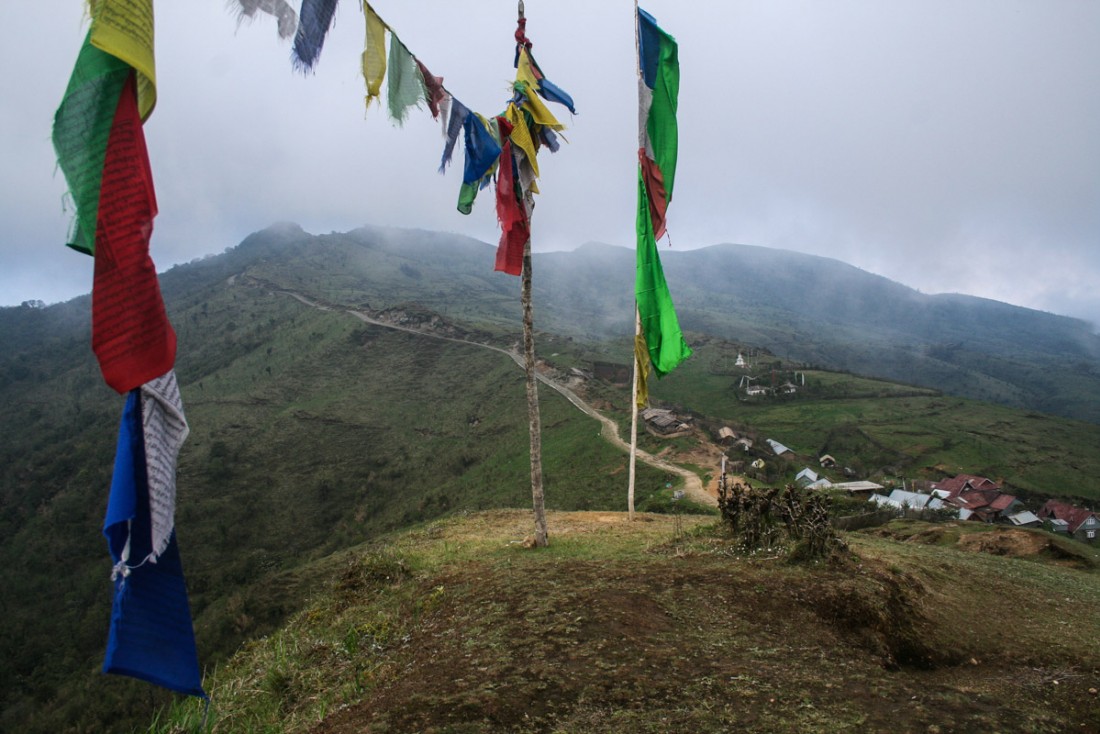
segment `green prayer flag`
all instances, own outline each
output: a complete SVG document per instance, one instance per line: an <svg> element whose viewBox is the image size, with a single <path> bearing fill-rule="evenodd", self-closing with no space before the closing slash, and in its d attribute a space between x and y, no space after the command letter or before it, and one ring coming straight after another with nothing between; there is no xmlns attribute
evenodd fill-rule
<svg viewBox="0 0 1100 734"><path fill-rule="evenodd" d="M389 114L392 120L401 126L407 118L409 108L419 105L420 101L426 99L423 78L416 64L416 60L396 35L391 32L391 38L387 68Z"/></svg>
<svg viewBox="0 0 1100 734"><path fill-rule="evenodd" d="M658 253L649 210L649 201L644 178L639 169L637 221L637 259L635 292L642 331L654 371L660 379L692 354L682 335Z"/></svg>
<svg viewBox="0 0 1100 734"><path fill-rule="evenodd" d="M67 181L76 211L69 247L94 256L99 201L105 157L112 127L122 89L133 68L118 58L91 45L89 32L81 49L62 102L54 117L53 142L59 165Z"/></svg>

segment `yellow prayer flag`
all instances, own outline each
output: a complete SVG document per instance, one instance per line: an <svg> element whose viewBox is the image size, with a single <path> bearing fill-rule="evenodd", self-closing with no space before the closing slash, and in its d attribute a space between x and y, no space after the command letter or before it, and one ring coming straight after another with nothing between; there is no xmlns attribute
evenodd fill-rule
<svg viewBox="0 0 1100 734"><path fill-rule="evenodd" d="M505 112L505 117L513 126L510 138L513 144L523 151L536 177L538 176L538 170L535 145L522 110L510 102Z"/></svg>
<svg viewBox="0 0 1100 734"><path fill-rule="evenodd" d="M644 334L635 334L635 355L638 386L636 401L639 408L645 408L648 403L648 378L650 370L650 358L648 348Z"/></svg>
<svg viewBox="0 0 1100 734"><path fill-rule="evenodd" d="M537 92L538 86L538 81L531 64L530 58L526 49L521 49L517 71L517 81L523 82L526 87L526 96L527 100L524 106L531 115L535 124L544 126L554 130L564 130L565 126L556 119L539 97Z"/></svg>
<svg viewBox="0 0 1100 734"><path fill-rule="evenodd" d="M137 74L138 107L142 120L147 119L156 105L156 85L154 39L154 17L152 0L89 0L89 10L92 21L90 41L93 46L120 59L135 69Z"/></svg>
<svg viewBox="0 0 1100 734"><path fill-rule="evenodd" d="M380 96L381 85L386 73L387 63L385 47L385 24L368 3L364 3L364 10L366 17L366 38L365 47L362 57L363 74L367 87L366 103L368 107L372 101Z"/></svg>

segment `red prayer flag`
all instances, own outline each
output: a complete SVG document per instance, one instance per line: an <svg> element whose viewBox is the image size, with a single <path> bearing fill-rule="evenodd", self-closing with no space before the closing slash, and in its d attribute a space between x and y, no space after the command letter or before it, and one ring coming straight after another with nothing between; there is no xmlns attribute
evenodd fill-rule
<svg viewBox="0 0 1100 734"><path fill-rule="evenodd" d="M514 172L514 162L510 137L512 126L508 120L502 116L496 117L502 141L502 151L498 167L496 188L497 214L502 233L496 257L495 270L518 276L522 273L524 248L531 235L524 204L517 189Z"/></svg>
<svg viewBox="0 0 1100 734"><path fill-rule="evenodd" d="M132 73L120 95L106 151L97 220L94 282L92 296L92 344L106 383L120 393L124 393L168 372L173 367L176 349L176 336L168 320L154 265L149 255L149 245L157 208L152 176L137 101L135 78Z"/></svg>

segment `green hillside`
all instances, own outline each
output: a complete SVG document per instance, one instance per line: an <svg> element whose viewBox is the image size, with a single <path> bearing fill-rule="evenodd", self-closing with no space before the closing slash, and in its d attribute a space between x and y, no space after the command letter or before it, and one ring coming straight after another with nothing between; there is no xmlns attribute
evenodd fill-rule
<svg viewBox="0 0 1100 734"><path fill-rule="evenodd" d="M314 588L302 565L385 532L453 512L530 505L527 423L522 371L503 354L363 324L349 315L316 310L289 297L242 284L229 285L219 263L208 263L209 277L187 271L190 289L167 277L168 306L179 335L178 375L192 432L181 455L177 525L203 664L212 666L247 640L273 631ZM24 731L106 730L105 721L139 723L151 715L149 696L161 703L169 698L138 683L88 674L99 666L110 612L110 563L100 531L123 400L103 385L89 351L86 321L64 338L52 333L39 347L30 336L8 365L25 366L0 388L7 409L0 424L0 566L5 624L0 635L0 729ZM541 392L547 506L554 509L622 509L626 504L626 457L597 438L599 426L551 390ZM641 467L646 486L662 485L664 477Z"/></svg>

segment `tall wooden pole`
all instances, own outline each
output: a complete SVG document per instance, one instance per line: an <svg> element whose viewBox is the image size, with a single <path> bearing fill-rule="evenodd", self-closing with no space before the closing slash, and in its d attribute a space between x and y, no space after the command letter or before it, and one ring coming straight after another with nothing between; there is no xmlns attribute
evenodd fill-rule
<svg viewBox="0 0 1100 734"><path fill-rule="evenodd" d="M545 509L541 457L541 431L536 372L534 345L532 299L531 294L531 243L529 238L524 247L521 298L522 302L526 383L526 391L529 419L531 480L532 496L535 524L535 547L544 547L548 545L548 539Z"/></svg>
<svg viewBox="0 0 1100 734"><path fill-rule="evenodd" d="M635 513L635 490L636 468L638 405L638 397L641 367L638 360L636 347L634 353L634 366L632 396L631 402L632 408L631 430L629 462L628 509L629 520L633 521ZM640 315L636 304L635 315L635 341L641 332Z"/></svg>
<svg viewBox="0 0 1100 734"><path fill-rule="evenodd" d="M634 367L632 397L631 439L629 461L628 496L628 516L630 521L634 521L635 511L634 498L635 494L637 436L639 374L641 367L638 360L636 345L634 349ZM636 68L639 86L642 82L640 38L640 31L638 13L638 0L634 0L634 13L636 37ZM635 301L635 346L638 337L641 333L640 311ZM639 147L644 146L643 130L639 129Z"/></svg>
<svg viewBox="0 0 1100 734"><path fill-rule="evenodd" d="M532 267L531 240L529 236L524 246L522 269L521 293L526 381L526 393L529 417L531 483L535 528L535 547L544 547L548 546L548 536L545 507L541 458L541 428L537 384L534 342L532 296ZM527 210L529 222L533 206L533 196L528 192L524 204ZM524 16L524 1L518 0L518 17L522 20Z"/></svg>

